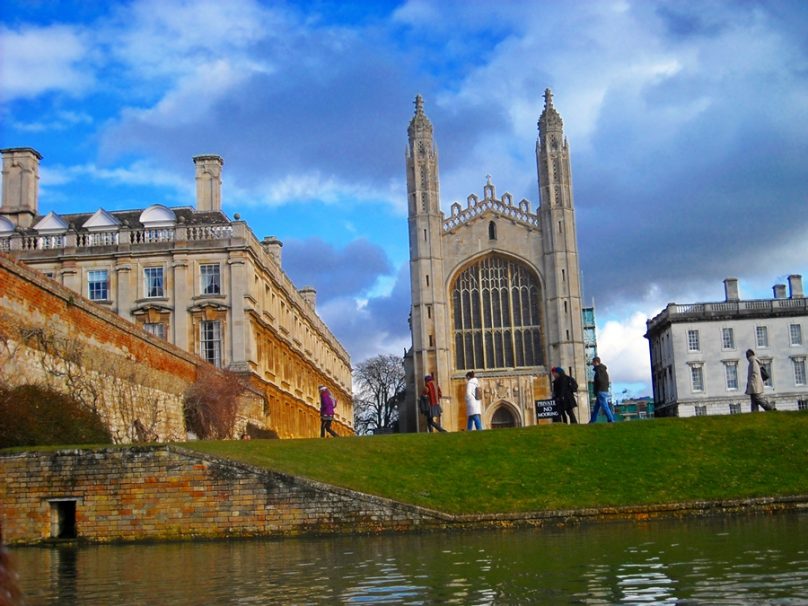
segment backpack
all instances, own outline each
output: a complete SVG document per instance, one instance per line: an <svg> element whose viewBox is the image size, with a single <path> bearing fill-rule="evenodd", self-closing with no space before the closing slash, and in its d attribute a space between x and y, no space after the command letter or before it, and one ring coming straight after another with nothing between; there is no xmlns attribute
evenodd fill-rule
<svg viewBox="0 0 808 606"><path fill-rule="evenodd" d="M475 386L474 398L477 400L482 400L482 392L479 386L477 386L476 388Z"/></svg>
<svg viewBox="0 0 808 606"><path fill-rule="evenodd" d="M761 364L759 367L760 369L760 373L761 377L764 382L768 380L770 377L768 371L767 371L765 366Z"/></svg>
<svg viewBox="0 0 808 606"><path fill-rule="evenodd" d="M576 381L573 377L569 376L570 382L570 389L572 393L576 393L578 390L578 385Z"/></svg>
<svg viewBox="0 0 808 606"><path fill-rule="evenodd" d="M422 394L419 400L419 409L422 414L430 414L430 407L429 398L427 394Z"/></svg>

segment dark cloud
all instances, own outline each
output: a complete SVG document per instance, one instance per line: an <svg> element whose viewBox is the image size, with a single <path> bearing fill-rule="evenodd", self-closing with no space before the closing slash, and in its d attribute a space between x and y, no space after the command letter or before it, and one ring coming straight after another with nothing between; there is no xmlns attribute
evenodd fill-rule
<svg viewBox="0 0 808 606"><path fill-rule="evenodd" d="M346 296L361 297L374 285L379 277L392 273L392 266L386 253L380 246L374 244L363 238L356 239L340 249L317 236L303 240L291 239L284 242L282 252L284 269L297 287L312 286L318 291L318 301L325 303L332 299Z"/></svg>
<svg viewBox="0 0 808 606"><path fill-rule="evenodd" d="M351 354L353 366L380 353L390 353L403 356L405 350L409 348L411 340L408 321L410 305L410 286L408 264L404 264L399 271L391 294L370 298L365 306L358 306L354 298L346 297L335 299L318 308L321 316L335 335Z"/></svg>
<svg viewBox="0 0 808 606"><path fill-rule="evenodd" d="M775 266L778 260L770 258L779 246L808 232L808 214L805 210L808 199L808 141L761 106L751 103L738 104L736 94L752 94L753 84L721 88L705 83L700 92L711 99L705 108L691 119L672 118L673 125L652 122L665 114L656 103L643 113L625 111L630 101L617 95L605 102L592 153L574 156L579 237L586 290L604 304L633 298L646 284L655 283L669 293L686 292L701 283L714 284L725 278L769 270L773 275L800 269Z"/></svg>

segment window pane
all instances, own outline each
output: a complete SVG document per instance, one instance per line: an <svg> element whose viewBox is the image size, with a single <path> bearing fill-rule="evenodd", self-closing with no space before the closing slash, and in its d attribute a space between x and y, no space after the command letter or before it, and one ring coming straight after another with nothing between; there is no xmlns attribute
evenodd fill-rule
<svg viewBox="0 0 808 606"><path fill-rule="evenodd" d="M220 275L220 269L218 264L208 264L200 266L201 286L202 293L208 295L221 294Z"/></svg>
<svg viewBox="0 0 808 606"><path fill-rule="evenodd" d="M691 373L692 391L703 391L703 382L702 367L691 367Z"/></svg>
<svg viewBox="0 0 808 606"><path fill-rule="evenodd" d="M108 300L108 274L107 270L94 270L88 272L88 298L92 300Z"/></svg>
<svg viewBox="0 0 808 606"><path fill-rule="evenodd" d="M466 345L462 354L459 345L460 341L455 338L455 368L498 368L541 365L543 358L540 337L540 291L539 286L530 269L519 263L495 255L481 260L463 271L458 277L454 285L451 299L453 308L455 332L473 333L473 350ZM512 322L514 326L524 327L525 331L518 331L512 336L511 330ZM473 367L471 357L472 350L474 355Z"/></svg>
<svg viewBox="0 0 808 606"><path fill-rule="evenodd" d="M166 325L162 323L145 323L144 328L147 332L159 338L164 339L166 338Z"/></svg>
<svg viewBox="0 0 808 606"><path fill-rule="evenodd" d="M801 360L793 360L793 367L794 371L795 385L806 385L806 369L804 360L800 359Z"/></svg>
<svg viewBox="0 0 808 606"><path fill-rule="evenodd" d="M801 324L790 324L790 341L791 345L802 345Z"/></svg>
<svg viewBox="0 0 808 606"><path fill-rule="evenodd" d="M772 365L771 361L762 362L760 366L764 367L769 377L764 381L764 385L771 387L773 384L773 380Z"/></svg>
<svg viewBox="0 0 808 606"><path fill-rule="evenodd" d="M726 381L727 389L734 390L738 388L737 363L728 363L725 365Z"/></svg>
<svg viewBox="0 0 808 606"><path fill-rule="evenodd" d="M145 279L145 287L146 297L164 297L163 272L163 267L151 267L144 269Z"/></svg>
<svg viewBox="0 0 808 606"><path fill-rule="evenodd" d="M201 356L210 363L216 366L221 366L221 334L219 321L202 321L200 327L201 333L200 337L201 349Z"/></svg>

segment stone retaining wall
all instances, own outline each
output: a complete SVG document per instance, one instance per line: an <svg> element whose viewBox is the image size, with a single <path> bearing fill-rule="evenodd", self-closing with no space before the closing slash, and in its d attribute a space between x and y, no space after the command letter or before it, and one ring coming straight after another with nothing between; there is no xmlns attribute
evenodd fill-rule
<svg viewBox="0 0 808 606"><path fill-rule="evenodd" d="M144 446L136 447L46 452L7 453L0 455L0 517L4 540L10 544L32 544L65 537L95 542L263 536L267 537L309 534L366 533L439 529L560 525L612 520L644 520L668 517L808 509L808 495L635 507L460 516L450 515L185 450L175 446Z"/></svg>
<svg viewBox="0 0 808 606"><path fill-rule="evenodd" d="M168 446L147 446L96 450L70 450L0 455L0 514L6 543L37 543L71 533L71 514L75 518L75 538L98 542L228 537L233 536L279 536L316 533L369 532L415 529L424 521L437 521L441 515L389 501Z"/></svg>

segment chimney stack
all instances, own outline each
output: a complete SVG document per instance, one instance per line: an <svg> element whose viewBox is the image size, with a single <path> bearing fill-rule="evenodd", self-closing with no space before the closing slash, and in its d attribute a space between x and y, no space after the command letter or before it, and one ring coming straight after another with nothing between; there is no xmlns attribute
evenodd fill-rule
<svg viewBox="0 0 808 606"><path fill-rule="evenodd" d="M217 155L202 155L193 157L196 168L196 183L197 201L196 205L197 211L204 212L221 211L221 177L223 162L222 157Z"/></svg>
<svg viewBox="0 0 808 606"><path fill-rule="evenodd" d="M0 150L2 154L2 200L0 211L21 227L31 227L33 219L38 213L38 197L39 163L42 158L41 154L32 148L9 148Z"/></svg>
<svg viewBox="0 0 808 606"><path fill-rule="evenodd" d="M281 268L281 251L283 244L276 236L266 236L262 242L262 246L266 253L271 256L277 265Z"/></svg>
<svg viewBox="0 0 808 606"><path fill-rule="evenodd" d="M308 305L313 309L316 309L316 288L309 286L307 286L300 289L299 292Z"/></svg>
<svg viewBox="0 0 808 606"><path fill-rule="evenodd" d="M725 301L737 301L740 299L739 295L738 278L728 278L723 281L725 289Z"/></svg>
<svg viewBox="0 0 808 606"><path fill-rule="evenodd" d="M786 299L786 288L785 284L775 284L773 287L773 294L775 299Z"/></svg>
<svg viewBox="0 0 808 606"><path fill-rule="evenodd" d="M793 274L788 276L789 290L789 297L792 299L803 298L804 296L803 292L802 275Z"/></svg>

